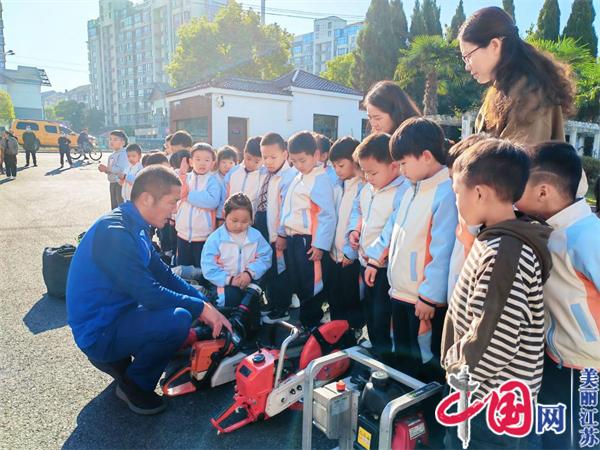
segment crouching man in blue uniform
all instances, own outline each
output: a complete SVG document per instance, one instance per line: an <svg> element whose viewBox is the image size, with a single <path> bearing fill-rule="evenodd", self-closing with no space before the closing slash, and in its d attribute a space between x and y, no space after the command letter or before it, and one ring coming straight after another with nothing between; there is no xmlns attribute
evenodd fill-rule
<svg viewBox="0 0 600 450"><path fill-rule="evenodd" d="M116 395L138 414L157 414L167 407L162 397L153 391L169 360L187 338L192 319L198 318L210 326L215 337L219 335L223 326L231 330L231 325L198 291L176 275L162 262L149 237L149 226L161 229L176 210L181 191L181 182L173 170L160 166L150 166L139 173L132 188L131 199L98 220L87 232L78 247L70 266L66 293L68 321L78 346L96 366L113 375L117 380Z"/></svg>

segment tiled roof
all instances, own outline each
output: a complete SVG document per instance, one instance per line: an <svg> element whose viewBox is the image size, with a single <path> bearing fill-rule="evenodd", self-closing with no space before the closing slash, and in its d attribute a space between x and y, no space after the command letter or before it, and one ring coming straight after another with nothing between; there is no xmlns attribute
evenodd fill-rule
<svg viewBox="0 0 600 450"><path fill-rule="evenodd" d="M312 74L302 70L297 69L273 80L260 80L248 78L230 77L219 78L197 84L187 87L170 91L169 94L211 87L249 92L291 96L291 87L351 95L362 96L361 92Z"/></svg>
<svg viewBox="0 0 600 450"><path fill-rule="evenodd" d="M297 69L272 81L277 85L288 87L292 86L305 89L319 90L324 91L352 95L362 96L361 92L313 74L300 69Z"/></svg>
<svg viewBox="0 0 600 450"><path fill-rule="evenodd" d="M35 67L25 66L18 66L17 70L11 69L1 69L1 72L4 77L14 81L36 82L41 83L42 81L39 70Z"/></svg>

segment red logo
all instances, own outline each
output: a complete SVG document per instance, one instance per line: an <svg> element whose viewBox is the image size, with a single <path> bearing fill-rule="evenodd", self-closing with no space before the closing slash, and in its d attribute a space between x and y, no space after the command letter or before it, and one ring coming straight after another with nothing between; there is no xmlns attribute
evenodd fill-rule
<svg viewBox="0 0 600 450"><path fill-rule="evenodd" d="M465 396L470 399L472 392L456 391L444 398L438 405L436 409L436 419L444 426L457 426L468 423L487 406L487 424L492 431L499 435L505 434L514 437L523 437L529 434L533 425L533 410L531 393L528 385L518 380L511 380L505 382L497 389L488 394L483 400L476 400L472 402L466 402L466 408L460 408L461 396ZM456 405L459 411L453 413L449 411ZM465 438L469 435L465 433Z"/></svg>

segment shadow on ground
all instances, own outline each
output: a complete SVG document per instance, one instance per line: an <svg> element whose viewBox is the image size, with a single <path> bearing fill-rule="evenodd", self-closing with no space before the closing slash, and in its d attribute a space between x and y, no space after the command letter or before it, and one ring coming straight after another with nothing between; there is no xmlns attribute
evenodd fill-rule
<svg viewBox="0 0 600 450"><path fill-rule="evenodd" d="M64 299L59 299L44 293L42 299L38 300L24 317L23 321L28 328L34 335L47 331L60 328L67 324L66 305Z"/></svg>
<svg viewBox="0 0 600 450"><path fill-rule="evenodd" d="M169 406L165 412L156 416L140 416L130 412L124 403L115 396L116 383L113 382L82 409L77 418L77 427L63 444L63 449L145 449L149 448L176 449L181 448L196 449L286 448L301 448L302 413L298 411L287 411L271 419L266 423L255 423L248 426L245 432L235 432L228 434L218 435L215 429L209 425L210 418L215 416L231 402L233 393L231 384L168 400Z"/></svg>

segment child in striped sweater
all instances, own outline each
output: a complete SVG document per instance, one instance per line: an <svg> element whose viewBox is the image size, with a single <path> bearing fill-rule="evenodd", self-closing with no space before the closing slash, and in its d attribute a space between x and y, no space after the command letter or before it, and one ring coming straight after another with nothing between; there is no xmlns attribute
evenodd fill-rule
<svg viewBox="0 0 600 450"><path fill-rule="evenodd" d="M529 174L529 160L525 151L505 140L487 139L478 143L456 160L453 166L453 184L458 210L466 225L482 225L457 281L444 323L441 354L443 366L448 374L456 373L466 364L474 382L480 383L472 397L480 400L507 380L518 379L528 385L533 399L537 397L542 380L544 339L544 310L542 286L547 279L552 265L547 243L551 229L526 217L517 217L513 205L523 194ZM486 414L481 413L472 418L470 448L518 448L517 439L506 435L497 435L487 427ZM450 448L459 448L455 429L450 429L446 438L454 443Z"/></svg>

